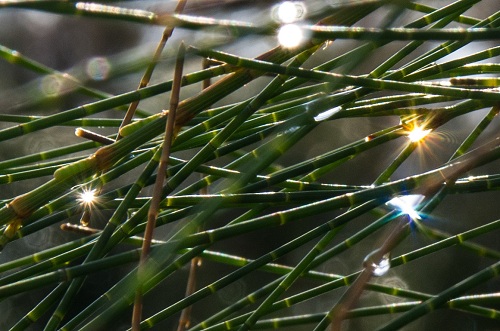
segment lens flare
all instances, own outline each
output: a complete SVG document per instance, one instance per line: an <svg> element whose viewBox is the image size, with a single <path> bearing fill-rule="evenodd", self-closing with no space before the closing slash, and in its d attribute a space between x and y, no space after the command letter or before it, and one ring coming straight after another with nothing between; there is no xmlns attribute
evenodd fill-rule
<svg viewBox="0 0 500 331"><path fill-rule="evenodd" d="M304 34L302 29L298 25L294 24L286 24L279 29L277 38L279 43L284 47L289 48L294 48L298 46L303 42L304 38Z"/></svg>
<svg viewBox="0 0 500 331"><path fill-rule="evenodd" d="M286 1L277 6L276 12L277 20L283 23L292 23L302 19L305 13L305 6L303 2L294 1L296 2Z"/></svg>
<svg viewBox="0 0 500 331"><path fill-rule="evenodd" d="M86 206L87 206L91 205L95 203L97 198L96 195L96 190L83 189L79 196L77 200L82 204Z"/></svg>
<svg viewBox="0 0 500 331"><path fill-rule="evenodd" d="M418 142L423 140L431 131L431 129L426 129L422 126L415 126L409 131L408 136L411 142Z"/></svg>
<svg viewBox="0 0 500 331"><path fill-rule="evenodd" d="M106 80L109 76L111 68L110 62L104 57L94 57L87 62L86 68L86 72L89 78L93 80L98 81Z"/></svg>
<svg viewBox="0 0 500 331"><path fill-rule="evenodd" d="M297 47L303 43L306 37L303 30L297 23L305 18L306 8L303 2L299 1L285 1L278 5L273 7L272 16L278 23L282 24L277 33L277 38L280 45L287 48L293 48Z"/></svg>
<svg viewBox="0 0 500 331"><path fill-rule="evenodd" d="M410 195L398 196L392 199L385 204L388 206L398 210L403 214L405 214L413 220L416 221L422 219L418 212L415 208L421 203L425 196L417 194Z"/></svg>

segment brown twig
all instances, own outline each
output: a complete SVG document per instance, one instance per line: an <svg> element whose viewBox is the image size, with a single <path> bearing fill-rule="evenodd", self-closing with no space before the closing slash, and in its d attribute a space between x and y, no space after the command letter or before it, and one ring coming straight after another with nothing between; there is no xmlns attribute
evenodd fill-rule
<svg viewBox="0 0 500 331"><path fill-rule="evenodd" d="M402 240L409 229L410 220L406 220L406 216L402 216L393 226L390 233L379 248L369 255L369 263L364 263L364 268L356 279L347 290L342 297L332 309L328 315L331 321L330 327L330 331L340 331L342 322L345 319L348 312L358 300L368 282L373 276L373 272L376 265L385 255L390 253L399 243ZM446 164L437 176L434 176L422 184L419 189L415 190L414 194L421 194L427 198L434 196L442 187L443 182L450 186L454 184L458 177L474 168L482 165L490 161L497 156L491 154L498 154L500 147L500 138L496 138L488 143Z"/></svg>
<svg viewBox="0 0 500 331"><path fill-rule="evenodd" d="M196 276L197 268L201 265L201 261L202 261L200 257L196 257L191 260L189 272L187 285L185 295L186 297L194 293L196 289ZM190 327L191 319L192 304L182 310L181 317L180 315L177 331L183 331Z"/></svg>
<svg viewBox="0 0 500 331"><path fill-rule="evenodd" d="M148 85L155 67L159 60L162 52L168 40L171 36L174 30L174 26L167 26L164 31L161 39L157 46L151 62L148 66L139 84L138 89L144 88ZM120 126L120 130L124 126L128 125L131 121L134 115L140 100L136 100L130 104L128 109L124 117ZM175 14L181 14L188 0L178 0L177 6L174 11ZM118 140L122 137L119 133L116 139Z"/></svg>
<svg viewBox="0 0 500 331"><path fill-rule="evenodd" d="M177 57L174 75L173 84L170 101L170 105L160 160L156 179L153 190L151 202L148 213L148 218L145 231L138 271L138 282L132 317L132 330L136 331L140 330L140 324L142 313L142 290L141 288L144 265L149 256L153 234L156 223L159 207L162 197L163 184L165 180L167 167L170 154L170 148L172 143L176 112L179 101L183 64L184 62L185 46L181 42Z"/></svg>
<svg viewBox="0 0 500 331"><path fill-rule="evenodd" d="M80 128L75 128L75 135L79 137L93 141L101 144L106 145L113 144L114 140L86 129ZM84 203L84 209L81 216L80 220L80 224L87 227L90 223L91 215L91 203ZM99 185L98 189L96 191L100 194L103 185ZM93 176L96 177L96 175Z"/></svg>
<svg viewBox="0 0 500 331"><path fill-rule="evenodd" d="M393 228L380 247L374 251L365 259L364 268L359 275L347 290L339 301L335 306L330 313L331 319L330 331L340 331L342 322L346 318L347 314L359 298L364 290L366 285L373 276L376 266L383 259L385 255L390 253L404 237L408 229L408 220L406 215L401 215Z"/></svg>
<svg viewBox="0 0 500 331"><path fill-rule="evenodd" d="M93 235L99 233L101 230L85 226L69 223L65 223L60 225L60 229L64 231L71 232L73 232L86 235Z"/></svg>
<svg viewBox="0 0 500 331"><path fill-rule="evenodd" d="M96 133L86 129L80 128L76 128L75 131L75 135L82 138L97 142L101 144L106 145L113 144L114 140L105 136Z"/></svg>
<svg viewBox="0 0 500 331"><path fill-rule="evenodd" d="M184 45L181 43L176 65L170 103L171 105L168 118L166 125L166 130L164 143L152 200L148 215L148 220L145 232L138 274L140 276L143 263L147 258L149 254L151 243L153 230L155 226L159 203L161 199L161 193L170 151L173 134L173 128L175 121L175 115L179 99L180 83L182 76L182 69L184 57ZM139 89L145 87L149 82L155 67L168 40L172 34L174 27L166 27L163 33L152 60L142 78L139 85ZM139 282L134 304L132 319L132 330L136 331L140 329L140 322L142 315L142 293ZM120 129L131 122L140 100L131 103L120 126ZM186 5L187 0L179 0L175 9L175 13L180 14ZM117 141L122 137L118 132ZM180 68L178 63L182 61Z"/></svg>

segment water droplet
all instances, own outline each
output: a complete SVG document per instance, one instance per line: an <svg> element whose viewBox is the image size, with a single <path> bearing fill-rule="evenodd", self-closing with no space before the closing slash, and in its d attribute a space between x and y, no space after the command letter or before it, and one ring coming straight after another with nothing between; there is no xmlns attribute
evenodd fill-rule
<svg viewBox="0 0 500 331"><path fill-rule="evenodd" d="M80 220L80 225L84 227L88 227L90 223L90 213L88 211L84 211Z"/></svg>
<svg viewBox="0 0 500 331"><path fill-rule="evenodd" d="M366 256L363 262L363 267L372 269L372 276L379 277L385 275L391 267L390 261L391 259L390 252L383 255L381 260L375 261L375 255L379 254L379 250L375 250Z"/></svg>
<svg viewBox="0 0 500 331"><path fill-rule="evenodd" d="M137 210L135 209L128 209L127 212L127 219L129 219L133 217L134 217L134 216L137 212Z"/></svg>

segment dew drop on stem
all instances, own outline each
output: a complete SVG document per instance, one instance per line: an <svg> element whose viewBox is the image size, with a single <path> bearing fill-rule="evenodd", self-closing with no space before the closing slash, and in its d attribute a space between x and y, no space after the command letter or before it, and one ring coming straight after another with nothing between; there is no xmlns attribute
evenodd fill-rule
<svg viewBox="0 0 500 331"><path fill-rule="evenodd" d="M383 255L381 259L377 261L376 257L380 254L377 249L366 256L363 262L363 268L371 268L373 276L378 277L385 275L389 270L391 266L390 262L391 260L390 252Z"/></svg>

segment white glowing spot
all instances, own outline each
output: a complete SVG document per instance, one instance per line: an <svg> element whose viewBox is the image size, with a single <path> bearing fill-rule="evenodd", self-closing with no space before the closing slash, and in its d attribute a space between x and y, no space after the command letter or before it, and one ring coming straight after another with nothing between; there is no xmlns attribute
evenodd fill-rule
<svg viewBox="0 0 500 331"><path fill-rule="evenodd" d="M87 62L86 68L86 72L89 77L93 80L99 81L107 79L111 70L111 66L108 60L104 57L94 57Z"/></svg>
<svg viewBox="0 0 500 331"><path fill-rule="evenodd" d="M371 269L373 276L378 277L385 275L391 267L391 259L390 252L383 255L379 261L375 260L375 256L379 256L381 250L377 249L366 256L363 262L363 267Z"/></svg>
<svg viewBox="0 0 500 331"><path fill-rule="evenodd" d="M323 112L314 117L314 120L317 122L323 121L330 118L331 117L339 112L343 109L341 106L338 106Z"/></svg>
<svg viewBox="0 0 500 331"><path fill-rule="evenodd" d="M286 1L277 6L276 12L277 20L283 23L292 23L302 19L305 13L305 5L301 2L295 1L297 2Z"/></svg>
<svg viewBox="0 0 500 331"><path fill-rule="evenodd" d="M61 20L61 16L45 15L38 11L24 11L18 14L22 15L19 19L20 22L26 22L23 24L30 32L39 36L49 35L57 28L58 24Z"/></svg>
<svg viewBox="0 0 500 331"><path fill-rule="evenodd" d="M62 78L60 75L52 74L53 75L48 75L42 78L40 87L42 92L43 93L47 96L52 97L59 95L62 92L64 83Z"/></svg>
<svg viewBox="0 0 500 331"><path fill-rule="evenodd" d="M391 262L390 255L389 253L385 254L379 262L380 263L374 263L372 264L373 270L372 272L373 276L379 277L385 275L389 270L391 266Z"/></svg>
<svg viewBox="0 0 500 331"><path fill-rule="evenodd" d="M304 34L302 29L298 25L294 24L288 24L281 27L278 32L278 41L283 47L290 48L294 48L298 46L303 42L304 38Z"/></svg>
<svg viewBox="0 0 500 331"><path fill-rule="evenodd" d="M323 45L322 50L326 50L329 46L333 44L333 40L329 40L325 41Z"/></svg>
<svg viewBox="0 0 500 331"><path fill-rule="evenodd" d="M301 128L300 126L293 126L291 127L290 127L283 131L278 133L277 136L279 136L287 134L291 134L295 132Z"/></svg>
<svg viewBox="0 0 500 331"><path fill-rule="evenodd" d="M419 194L413 194L415 195L410 195L398 196L392 199L385 204L402 212L402 213L407 215L413 220L420 220L421 218L419 214L415 209L421 202L424 198L424 196Z"/></svg>
<svg viewBox="0 0 500 331"><path fill-rule="evenodd" d="M93 204L96 200L96 191L94 190L88 190L86 189L82 191L79 196L78 199L79 202L85 205L89 205Z"/></svg>
<svg viewBox="0 0 500 331"><path fill-rule="evenodd" d="M60 95L60 94L64 94L70 92L75 89L77 85L74 79L69 74L63 73L65 74L53 74L47 75L43 77L40 83L40 91L48 97L56 97Z"/></svg>
<svg viewBox="0 0 500 331"><path fill-rule="evenodd" d="M424 128L420 126L416 126L409 132L408 137L411 142L418 142L424 139L431 131L431 129L424 129Z"/></svg>

